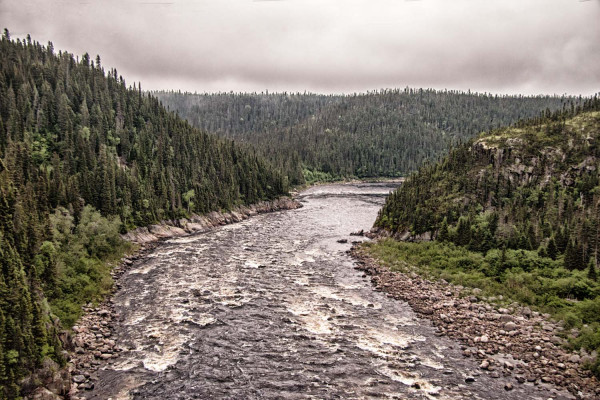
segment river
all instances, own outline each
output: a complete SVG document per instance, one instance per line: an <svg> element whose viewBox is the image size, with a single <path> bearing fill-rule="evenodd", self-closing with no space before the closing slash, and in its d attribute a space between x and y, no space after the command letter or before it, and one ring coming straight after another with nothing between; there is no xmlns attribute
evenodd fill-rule
<svg viewBox="0 0 600 400"><path fill-rule="evenodd" d="M97 373L95 389L84 393L87 398L138 399L298 399L303 398L336 399L389 398L394 399L546 399L552 396L544 388L519 384L511 393L504 390L504 380L478 374L475 361L463 357L458 343L437 335L429 321L417 318L408 305L374 290L368 278L353 268L353 261L346 253L353 240L367 240L349 233L370 228L392 185L380 184L323 185L310 188L297 196L304 206L300 209L260 215L240 223L224 226L210 232L166 241L147 256L135 263L119 280L119 288L113 299L117 313L113 336L122 350L118 357L105 362ZM346 238L349 243L337 243Z"/></svg>

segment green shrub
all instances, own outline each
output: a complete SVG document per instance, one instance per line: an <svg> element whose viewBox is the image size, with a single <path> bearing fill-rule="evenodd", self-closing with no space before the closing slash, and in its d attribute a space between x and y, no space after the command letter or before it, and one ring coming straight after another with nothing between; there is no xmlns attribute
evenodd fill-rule
<svg viewBox="0 0 600 400"><path fill-rule="evenodd" d="M87 205L82 211L78 225L74 227L74 218L66 209L57 209L51 219L55 242L41 246L46 250L40 253L38 263L43 266L48 265L48 259L55 258L55 276L54 289L47 293L49 299L52 312L59 317L64 326L69 327L74 323L81 314L81 306L86 303L100 300L109 290L112 284L112 280L110 275L111 263L121 258L123 254L131 249L131 245L120 238L119 231L122 224L118 217L106 218L91 206Z"/></svg>

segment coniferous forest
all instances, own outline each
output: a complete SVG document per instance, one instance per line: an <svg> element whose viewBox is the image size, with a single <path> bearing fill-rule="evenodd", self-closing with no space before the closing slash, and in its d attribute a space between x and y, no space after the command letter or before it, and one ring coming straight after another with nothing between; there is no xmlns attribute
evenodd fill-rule
<svg viewBox="0 0 600 400"><path fill-rule="evenodd" d="M129 87L115 69L104 70L100 58L78 57L31 40L12 40L5 29L0 45L0 385L0 398L18 397L20 379L50 358L61 364L65 361L58 336L61 329L74 323L81 311L81 306L106 292L111 285L108 262L116 261L129 246L118 235L127 230L159 221L271 199L288 192L287 179L254 151L196 129L161 106L159 100L143 92L139 84Z"/></svg>
<svg viewBox="0 0 600 400"><path fill-rule="evenodd" d="M414 89L388 90L353 95L279 94L196 94L173 92L144 93L139 82L129 86L114 68L105 71L100 56L75 56L29 38L12 40L6 29L0 42L0 399L22 396L23 379L49 362L65 365L67 356L59 336L77 321L84 304L101 299L111 289L110 267L134 247L120 236L136 227L278 198L295 185L348 178L405 176L418 169L388 200L375 225L402 237L432 236L446 250L469 251L462 266L503 284L515 268L547 278L547 287L522 289L520 301L556 312L572 326L590 325L575 345L591 349L600 348L599 291L596 266L600 256L600 194L598 144L600 137L599 100L552 96L525 97ZM453 147L449 155L440 162L429 164ZM465 261L468 257L480 257L477 263ZM491 132L470 140L481 131Z"/></svg>
<svg viewBox="0 0 600 400"><path fill-rule="evenodd" d="M436 159L447 151L452 144L466 141L482 131L507 125L524 118L534 117L547 110L556 110L577 99L554 96L502 96L453 91L441 91L406 88L402 90L387 90L351 95L290 94L286 93L247 94L243 93L197 94L174 92L154 92L163 104L189 121L192 125L228 138L253 144L267 157L287 174L291 184L344 178L387 177L404 176L417 169L424 161Z"/></svg>
<svg viewBox="0 0 600 400"><path fill-rule="evenodd" d="M492 131L455 148L439 162L425 165L407 179L401 187L389 196L374 225L397 238L421 243L384 241L376 251L382 254L387 252L414 265L419 265L435 275L458 283L483 289L490 295L502 295L521 304L534 307L555 317L568 329L571 346L592 352L600 350L600 284L598 280L598 264L600 260L600 146L600 98L596 96L577 106ZM600 363L597 359L590 367L600 377Z"/></svg>

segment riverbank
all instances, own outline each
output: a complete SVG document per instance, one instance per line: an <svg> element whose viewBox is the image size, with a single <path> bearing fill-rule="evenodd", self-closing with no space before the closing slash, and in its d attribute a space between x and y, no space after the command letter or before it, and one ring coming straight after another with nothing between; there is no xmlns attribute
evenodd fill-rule
<svg viewBox="0 0 600 400"><path fill-rule="evenodd" d="M506 378L505 390L512 391L516 385L527 384L540 385L549 384L567 390L577 399L594 399L600 397L600 384L590 371L581 368L587 360L581 354L567 351L563 346L565 342L559 335L563 328L543 316L524 307L512 305L502 309L479 298L477 290L471 290L442 281L433 282L422 278L415 273L406 274L392 271L375 260L359 246L353 246L349 253L357 262L357 268L370 276L375 288L396 299L406 301L417 314L432 321L440 334L460 341L464 357L478 359L481 373L496 378Z"/></svg>
<svg viewBox="0 0 600 400"><path fill-rule="evenodd" d="M228 212L223 212L213 211L205 215L193 215L188 218L161 221L160 223L138 228L128 232L121 237L125 240L136 243L150 243L165 239L196 233L206 232L218 226L239 222L251 217L259 214L284 210L296 209L302 206L299 202L290 197L282 197L272 201L265 201L249 206L239 206Z"/></svg>

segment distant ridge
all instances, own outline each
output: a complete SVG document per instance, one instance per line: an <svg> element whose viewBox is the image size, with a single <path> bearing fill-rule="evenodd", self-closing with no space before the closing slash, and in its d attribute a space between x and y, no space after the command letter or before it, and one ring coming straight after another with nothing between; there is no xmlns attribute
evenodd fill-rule
<svg viewBox="0 0 600 400"><path fill-rule="evenodd" d="M503 96L455 91L405 88L346 95L323 95L308 93L232 93L198 94L174 92L153 92L165 106L187 119L193 125L228 138L252 144L287 175L292 185L307 181L388 176L406 176L425 162L434 160L446 153L451 145L466 141L482 131L512 124L520 119L534 117L547 110L555 111L579 102L580 98L552 96Z"/></svg>

